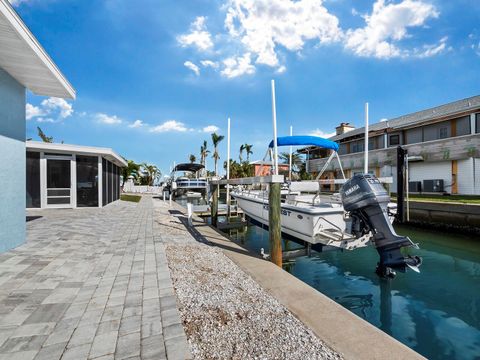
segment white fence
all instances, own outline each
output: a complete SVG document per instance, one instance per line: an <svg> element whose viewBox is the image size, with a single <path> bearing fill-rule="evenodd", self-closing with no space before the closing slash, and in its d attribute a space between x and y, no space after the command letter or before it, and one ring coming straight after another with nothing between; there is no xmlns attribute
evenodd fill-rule
<svg viewBox="0 0 480 360"><path fill-rule="evenodd" d="M151 186L131 185L126 183L123 190L127 193L144 193L157 194L161 194L163 190L163 187L159 186Z"/></svg>

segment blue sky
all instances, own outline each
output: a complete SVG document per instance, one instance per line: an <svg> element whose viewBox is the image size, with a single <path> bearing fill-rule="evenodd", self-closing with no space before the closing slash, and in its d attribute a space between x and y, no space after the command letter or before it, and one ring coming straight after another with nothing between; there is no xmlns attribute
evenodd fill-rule
<svg viewBox="0 0 480 360"><path fill-rule="evenodd" d="M232 157L238 157L238 149L243 142L253 144L254 159L261 158L272 136L270 80L276 79L278 135L287 134L291 124L296 134L330 134L338 123L347 121L362 127L364 102L369 101L371 121L395 117L452 101L480 94L480 2L476 0L441 1L437 0L297 0L207 0L185 1L140 0L133 3L125 0L11 0L19 14L77 91L76 101L53 99L28 94L26 137L37 139L36 130L37 125L56 140L74 144L111 147L128 159L156 164L166 173L173 162L187 161L190 153L197 155L204 139L210 141L211 129L226 135L227 116L232 118ZM221 162L226 159L226 139L220 146ZM213 168L213 159L207 162Z"/></svg>

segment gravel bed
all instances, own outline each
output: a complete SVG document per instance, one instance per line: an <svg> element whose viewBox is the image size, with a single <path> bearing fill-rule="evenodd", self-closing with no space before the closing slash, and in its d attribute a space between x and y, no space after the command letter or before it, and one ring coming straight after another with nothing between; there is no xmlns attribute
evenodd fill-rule
<svg viewBox="0 0 480 360"><path fill-rule="evenodd" d="M195 359L342 359L339 355L330 349L273 297L269 294L218 249L208 245L197 242L189 235L183 237L183 241L179 241L178 235L173 243L166 242L166 253L184 327Z"/></svg>

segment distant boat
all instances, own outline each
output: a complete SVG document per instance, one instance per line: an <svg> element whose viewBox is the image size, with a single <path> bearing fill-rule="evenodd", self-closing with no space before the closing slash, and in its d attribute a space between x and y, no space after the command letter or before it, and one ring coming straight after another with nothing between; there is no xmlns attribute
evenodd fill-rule
<svg viewBox="0 0 480 360"><path fill-rule="evenodd" d="M396 205L390 202L388 194L381 183L375 176L367 174L357 175L346 181L339 193L331 196L322 195L319 179L332 160L336 156L343 174L338 153L338 144L329 140L313 136L290 136L277 138L277 146L289 146L310 145L332 150L330 157L315 181L289 182L282 192L281 215L281 226L282 232L311 245L318 249L333 248L352 250L373 244L381 256L377 272L385 276L393 275L395 269L404 272L408 266L417 272L422 259L415 257L404 257L400 250L404 247L416 246L409 238L397 235L391 224L396 211ZM268 190L250 190L239 186L232 194L239 206L251 218L268 227L269 217ZM273 148L273 141L269 144L269 149Z"/></svg>
<svg viewBox="0 0 480 360"><path fill-rule="evenodd" d="M164 189L173 195L174 198L185 196L194 198L206 196L208 185L207 179L203 177L198 177L198 171L205 169L204 165L196 163L183 163L175 166L169 180ZM178 172L191 173L191 177L183 175L176 176Z"/></svg>

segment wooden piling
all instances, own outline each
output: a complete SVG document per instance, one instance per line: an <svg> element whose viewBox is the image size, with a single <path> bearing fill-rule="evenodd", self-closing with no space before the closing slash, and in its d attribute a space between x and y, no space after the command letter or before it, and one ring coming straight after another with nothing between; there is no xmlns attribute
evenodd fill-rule
<svg viewBox="0 0 480 360"><path fill-rule="evenodd" d="M271 261L281 268L282 264L282 257L281 234L281 183L272 183L268 186L270 186L269 193L269 233L270 251L270 255Z"/></svg>
<svg viewBox="0 0 480 360"><path fill-rule="evenodd" d="M215 227L217 227L218 221L218 202L219 186L220 185L216 184L211 186L212 199L211 204L211 224Z"/></svg>

